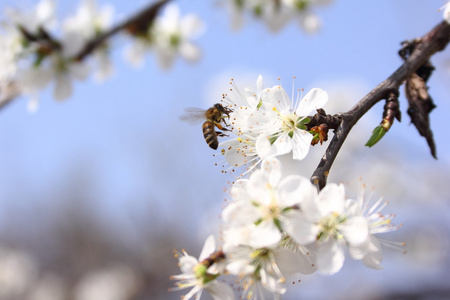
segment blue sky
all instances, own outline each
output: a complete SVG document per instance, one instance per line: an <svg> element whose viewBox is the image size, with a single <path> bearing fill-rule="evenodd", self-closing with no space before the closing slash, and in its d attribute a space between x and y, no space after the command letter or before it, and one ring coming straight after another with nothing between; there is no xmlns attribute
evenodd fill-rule
<svg viewBox="0 0 450 300"><path fill-rule="evenodd" d="M401 41L421 36L442 20L442 13L437 11L446 1L394 0L368 1L335 1L330 6L318 6L315 11L323 22L323 29L316 35L307 35L294 21L274 35L260 22L249 19L240 31L232 31L230 13L213 1L177 1L183 13L197 13L207 25L204 35L196 41L203 51L202 59L194 64L178 59L169 71L158 69L155 56L149 52L144 68L136 69L123 60L123 49L129 41L125 38L116 39L113 57L116 74L101 85L91 80L76 84L74 96L62 103L54 102L49 91L43 91L38 112L32 115L26 111L27 98L19 98L0 112L0 216L9 214L10 206L25 215L32 214L34 207L46 206L46 197L70 182L75 174L88 178L89 191L95 201L91 204L113 229L132 230L132 214L149 207L168 219L181 232L201 241L212 231L203 225L218 222L228 179L214 164L219 160L204 143L200 127L182 123L178 118L186 107L206 107L220 100L222 93L227 92L229 79L233 78L239 87L254 86L258 74L262 74L268 86L278 84L278 76L286 90L291 91L292 76L296 76L295 87L307 90L318 87L334 89L336 98L330 97L330 107L337 107L338 111L328 110L327 113L337 113L348 109L402 64L397 52ZM360 176L374 180L408 176L423 183L419 189L432 198L449 199L449 193L444 184L439 191L426 189L426 178L439 178L448 174L450 131L446 130L450 106L449 102L450 56L448 50L433 56L432 63L438 68L430 80L430 92L438 108L431 113L431 123L437 147L438 162L431 157L425 141L411 124L406 111L407 101L401 96L402 123L397 123L379 144L370 149L363 147L373 128L381 121L382 104L378 105L356 125L365 130L355 131L353 168L346 169L342 178L332 177L337 181L355 180ZM129 16L147 2L110 1L120 16ZM375 158L388 160L389 153L398 158L392 169L381 170L378 176L371 177L368 170L381 165ZM60 1L60 16L65 16L77 6L71 1ZM387 198L402 198L392 186L379 192ZM312 151L316 160L310 164L315 165L326 147L315 147ZM36 1L2 1L1 7L12 3L25 6ZM417 221L416 211L405 205L405 213ZM304 176L310 176L312 172L304 171ZM378 182L369 182L376 187ZM381 186L390 186L382 181Z"/></svg>

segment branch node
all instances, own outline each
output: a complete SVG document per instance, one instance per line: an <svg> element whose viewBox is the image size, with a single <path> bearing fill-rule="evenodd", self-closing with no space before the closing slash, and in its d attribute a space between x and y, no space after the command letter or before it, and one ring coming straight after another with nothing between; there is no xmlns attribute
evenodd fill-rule
<svg viewBox="0 0 450 300"><path fill-rule="evenodd" d="M311 120L307 125L308 130L310 130L314 127L316 126L325 125L330 129L336 130L338 128L342 121L342 116L339 114L332 115L328 114L321 108L317 109L317 113L313 116L308 116Z"/></svg>

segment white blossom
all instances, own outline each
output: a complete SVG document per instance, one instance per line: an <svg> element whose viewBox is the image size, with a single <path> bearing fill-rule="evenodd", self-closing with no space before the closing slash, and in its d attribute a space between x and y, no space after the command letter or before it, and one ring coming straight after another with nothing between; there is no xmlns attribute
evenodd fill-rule
<svg viewBox="0 0 450 300"><path fill-rule="evenodd" d="M374 235L389 232L399 229L399 226L394 226L391 221L395 215L391 214L384 215L380 212L387 204L382 198L378 199L374 204L370 206L370 197L366 198L365 195L365 185L362 185L361 189L356 200L348 200L348 211L353 215L362 217L366 220L368 228L368 233L367 237L363 242L349 245L349 252L353 259L361 259L366 266L376 269L381 269L380 264L384 255L381 247L382 242Z"/></svg>
<svg viewBox="0 0 450 300"><path fill-rule="evenodd" d="M179 9L175 4L170 4L165 7L163 15L156 18L152 27L152 32L154 39L155 50L158 57L158 61L161 67L165 69L170 68L175 58L178 54L188 61L195 61L199 59L201 55L200 49L192 42L192 39L197 37L203 30L203 24L197 16L190 14L181 17Z"/></svg>
<svg viewBox="0 0 450 300"><path fill-rule="evenodd" d="M234 291L226 284L216 280L218 269L214 264L211 266L206 266L202 262L215 252L216 248L215 243L215 239L213 234L206 239L204 246L198 259L189 255L183 250L182 255L179 255L179 266L182 273L178 275L171 276L171 279L177 280L176 287L171 290L180 290L188 288L192 288L187 294L183 296L183 299L187 300L193 297L199 300L204 289L216 300L229 300L234 299Z"/></svg>
<svg viewBox="0 0 450 300"><path fill-rule="evenodd" d="M233 185L230 192L232 200L222 213L223 225L222 235L223 247L219 259L203 259L212 253L216 255L213 237L209 237L198 260L184 252L179 262L184 274L172 277L179 280L178 289L193 287L186 296L187 300L195 295L200 296L202 290L210 288L210 282L215 282L218 275L229 274L237 277L242 287L242 299L265 299L267 294L271 294L270 298L279 299L286 291L285 281L288 276L308 275L318 271L325 274L334 274L341 269L345 260L345 253L347 249L353 259L361 260L370 268L379 268L382 257L381 245L386 242L377 238L377 234L396 230L399 226L392 226L391 221L394 215L384 215L380 212L385 206L380 199L370 206L364 192L364 185L355 201L348 198L343 184L328 183L321 191L306 178L296 175L283 176L281 162L275 157L263 159L259 168L255 169L247 179L239 179ZM264 102L264 97L255 96L258 103ZM246 104L255 102L250 96ZM392 247L395 242L388 242Z"/></svg>
<svg viewBox="0 0 450 300"><path fill-rule="evenodd" d="M305 158L309 151L313 135L308 132L305 125L308 121L307 117L316 109L321 107L328 101L328 94L321 89L315 88L311 90L297 103L293 103L285 91L281 86L274 86L273 88L265 89L261 95L262 105L265 109L258 112L259 116L249 119L254 122L249 125L263 135L270 143L262 139L257 140L256 148L263 153L274 153L274 155L280 155L288 153L292 151L294 159L301 160Z"/></svg>
<svg viewBox="0 0 450 300"><path fill-rule="evenodd" d="M256 83L256 92L254 92L252 88L246 87L242 93L238 87L234 85L234 81L230 82L233 84L232 95L227 96L227 100L233 103L230 115L231 129L235 136L218 144L224 149L222 153L231 167L239 167L246 164L256 166L259 161L265 157L260 151L258 154L256 147L256 141L260 135L260 134L249 129L249 118L253 117L253 113L259 109L261 99L260 97L263 90L263 78L260 74Z"/></svg>
<svg viewBox="0 0 450 300"><path fill-rule="evenodd" d="M222 153L229 164L233 168L248 164L251 169L262 159L285 154L292 151L294 159L301 160L305 158L309 151L313 135L306 130L306 124L310 121L308 117L314 110L323 106L328 101L328 94L321 89L315 88L310 91L300 100L292 102L283 88L279 85L269 88L263 88L262 76L259 76L257 82L257 93L247 88L242 94L237 88L233 89L235 98L227 96L226 100L232 103L230 117L230 130L235 137L227 141L221 142L220 146L223 147Z"/></svg>
<svg viewBox="0 0 450 300"><path fill-rule="evenodd" d="M41 27L48 31L56 26L57 22L55 14L56 5L54 0L40 0L33 10L25 11L8 9L7 13L13 24L22 26L26 30L31 33L37 33L38 29Z"/></svg>
<svg viewBox="0 0 450 300"><path fill-rule="evenodd" d="M126 50L125 55L128 61L135 66L141 66L144 60L144 55L149 51L155 51L159 64L163 69L167 69L171 67L175 59L178 55L189 61L196 61L201 57L201 52L198 46L194 44L192 40L198 37L204 30L204 24L196 15L192 14L181 16L179 8L176 4L171 3L165 6L165 7L162 15L156 17L152 25L144 35L137 36L133 44Z"/></svg>
<svg viewBox="0 0 450 300"><path fill-rule="evenodd" d="M227 269L229 273L239 277L243 287L243 298L248 299L264 299L264 293L263 288L268 291L273 293L275 297L285 293L286 289L285 284L285 279L275 260L274 249L266 248L255 248L245 245L233 245L225 243L224 250L227 256Z"/></svg>
<svg viewBox="0 0 450 300"><path fill-rule="evenodd" d="M256 170L250 175L249 179L240 179L233 186L231 193L234 201L224 210L222 215L224 222L232 227L242 227L249 233L246 239L245 244L254 248L273 247L279 244L283 236L282 232L285 230L290 234L290 229L296 230L290 224L298 215L290 211L298 207L305 197L309 197L315 191L307 179L296 175L293 175L282 178L281 173L281 163L275 158L263 160L261 169Z"/></svg>
<svg viewBox="0 0 450 300"><path fill-rule="evenodd" d="M244 298L263 298L264 290L271 292L277 297L286 291L284 274L300 273L309 274L315 271L313 257L306 248L289 238L290 230L295 228L291 224L298 214L292 212L300 209L301 203L305 197L310 197L312 193L316 193L315 188L311 188L308 179L295 175L282 177L280 161L275 158L263 160L260 168L254 171L248 179L241 179L234 183L231 192L233 200L221 215L225 223L224 240L224 249L227 259L227 269L230 273L240 277L244 288Z"/></svg>
<svg viewBox="0 0 450 300"><path fill-rule="evenodd" d="M134 41L126 48L124 54L125 58L132 66L137 67L142 67L144 63L146 53L152 49L152 45L151 40L148 39L143 37L136 37Z"/></svg>
<svg viewBox="0 0 450 300"><path fill-rule="evenodd" d="M71 96L73 91L72 82L74 79L83 80L89 75L89 67L82 62L76 62L70 58L81 49L83 42L80 36L75 34L73 35L67 34L61 42L62 51L55 51L50 55L38 66L31 66L27 69L23 69L19 74L18 79L23 92L27 94L36 95L37 92L44 88L52 81L54 81L53 97L57 100L64 100Z"/></svg>
<svg viewBox="0 0 450 300"><path fill-rule="evenodd" d="M346 244L360 244L368 237L368 226L366 220L361 216L351 214L351 211L347 210L345 192L344 186L330 183L314 197L309 197L302 202L302 216L294 220L298 221L295 225L296 231L291 237L301 244L307 244L315 242L319 243L317 258L317 266L320 271L327 274L332 274L338 272L343 265L345 257L344 252L344 248Z"/></svg>
<svg viewBox="0 0 450 300"><path fill-rule="evenodd" d="M111 27L112 23L114 10L113 7L109 5L105 5L99 8L96 4L96 0L85 0L81 2L74 16L67 18L63 23L63 29L66 34L77 34L81 36L86 43ZM109 45L105 42L100 47L96 48L92 54L92 56L98 68L94 75L97 80L101 81L112 74L113 74L114 70L113 66L109 57Z"/></svg>
<svg viewBox="0 0 450 300"><path fill-rule="evenodd" d="M320 29L321 21L317 15L313 12L312 7L319 5L328 4L333 1L327 0L249 0L228 0L229 7L231 11L233 29L238 29L242 26L246 14L251 15L253 18L262 20L267 25L270 30L275 32L281 29L292 20L298 20L299 25L308 33L315 33Z"/></svg>
<svg viewBox="0 0 450 300"><path fill-rule="evenodd" d="M114 9L111 5L105 5L100 8L97 5L95 0L83 0L77 9L76 13L72 16L64 20L63 25L63 30L66 32L75 32L83 36L87 40L91 39L100 33L106 30L111 27L113 19Z"/></svg>
<svg viewBox="0 0 450 300"><path fill-rule="evenodd" d="M31 98L28 107L30 111L36 111L38 104L38 93L52 81L54 82L54 98L58 100L64 100L72 95L72 81L76 79L81 80L87 77L89 69L83 62L74 60L74 56L84 47L85 38L81 33L74 30L63 30L61 38L56 38L51 30L57 22L55 15L55 2L50 0L44 0L39 2L33 10L27 11L9 10L10 23L4 23L4 34L0 39L0 47L5 53L4 57L6 62L0 61L3 72L0 79L16 80L19 90ZM76 23L81 26L79 17Z"/></svg>
<svg viewBox="0 0 450 300"><path fill-rule="evenodd" d="M17 74L20 67L19 60L34 52L36 49L33 44L26 40L19 27L31 34L36 34L39 28L46 30L54 26L56 22L55 14L55 6L54 1L48 0L42 0L31 10L27 11L8 9L6 11L6 15L10 20L1 24L0 39L0 67L0 80L12 80Z"/></svg>
<svg viewBox="0 0 450 300"><path fill-rule="evenodd" d="M16 27L8 26L10 24L4 24L3 31L0 35L0 81L7 81L13 79L16 75L19 68L18 63L20 56L24 53L24 48L22 44L22 36Z"/></svg>

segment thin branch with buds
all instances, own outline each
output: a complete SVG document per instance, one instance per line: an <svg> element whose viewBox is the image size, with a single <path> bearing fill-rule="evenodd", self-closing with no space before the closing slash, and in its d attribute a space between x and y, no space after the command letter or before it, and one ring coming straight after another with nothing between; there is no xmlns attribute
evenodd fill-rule
<svg viewBox="0 0 450 300"><path fill-rule="evenodd" d="M375 104L384 99L388 100L392 93L398 96L400 86L407 80L416 73L418 69L427 64L431 56L437 52L443 50L450 41L450 26L447 22L443 21L422 37L422 38L414 40L415 46L411 54L406 58L404 63L390 76L371 91L364 97L351 109L347 112L339 115L328 117L336 122L335 117L341 120L339 125L335 130L333 138L318 166L311 177L311 181L321 189L326 186L327 176L337 155L347 136L352 128L360 118L372 108ZM323 115L316 118L317 114L310 119L320 118L325 119ZM335 122L328 127L335 128ZM427 114L426 119L429 119Z"/></svg>
<svg viewBox="0 0 450 300"><path fill-rule="evenodd" d="M74 60L83 60L86 56L90 54L96 49L101 46L104 42L122 30L126 30L134 35L138 35L146 31L155 18L158 12L163 5L169 2L169 0L162 0L158 2L153 3L135 15L107 31L96 37L85 45L85 46L78 54L74 56Z"/></svg>
<svg viewBox="0 0 450 300"><path fill-rule="evenodd" d="M87 42L85 46L81 49L79 53L73 56L72 61L82 61L100 47L108 40L120 32L126 30L132 35L137 36L144 33L147 30L154 20L162 6L169 2L171 0L161 0L151 4L128 19L95 37L91 40ZM12 81L0 83L0 110L19 96L21 93L19 85L13 79ZM41 29L38 36L33 35L22 28L20 29L26 38L31 41L38 41L43 46L47 46L50 50L54 50L60 47L59 43L54 39L43 29Z"/></svg>

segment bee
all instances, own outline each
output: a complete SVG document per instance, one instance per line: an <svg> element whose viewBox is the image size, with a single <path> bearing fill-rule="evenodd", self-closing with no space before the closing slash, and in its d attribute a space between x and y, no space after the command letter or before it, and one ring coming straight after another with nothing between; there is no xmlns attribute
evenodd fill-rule
<svg viewBox="0 0 450 300"><path fill-rule="evenodd" d="M222 132L223 131L229 131L229 129L225 127L230 125L226 121L232 111L231 109L223 106L219 103L217 103L213 106L206 110L198 108L186 108L185 111L186 113L180 116L180 119L191 123L196 122L200 120L205 120L202 126L203 135L205 140L209 147L215 150L217 149L219 144L217 137L228 136ZM220 131L216 131L215 126L219 129Z"/></svg>

